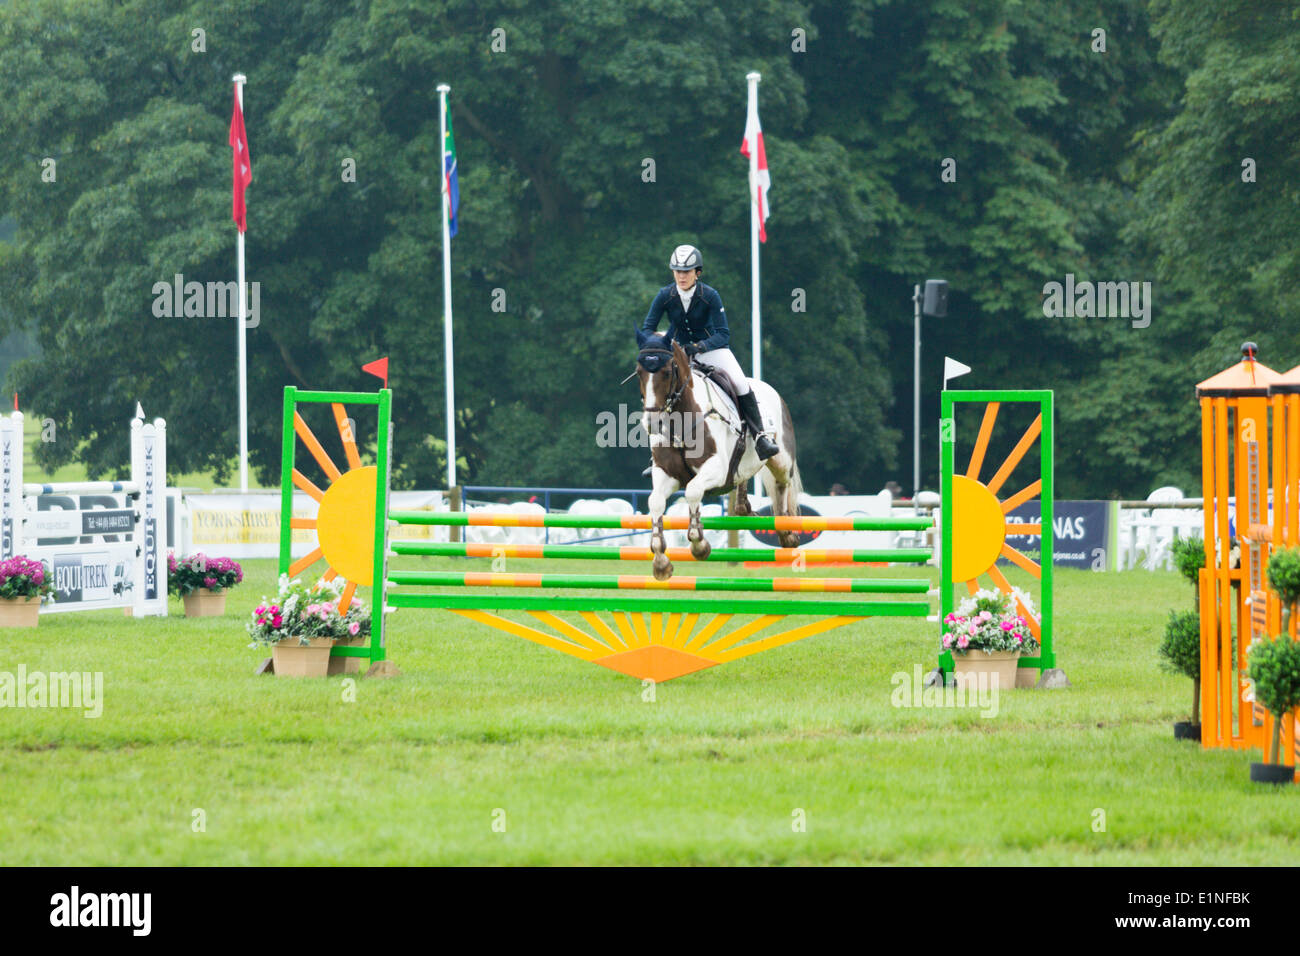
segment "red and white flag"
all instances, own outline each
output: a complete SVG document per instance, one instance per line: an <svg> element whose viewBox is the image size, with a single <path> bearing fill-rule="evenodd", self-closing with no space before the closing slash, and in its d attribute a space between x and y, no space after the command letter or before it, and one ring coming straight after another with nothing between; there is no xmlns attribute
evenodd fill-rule
<svg viewBox="0 0 1300 956"><path fill-rule="evenodd" d="M765 223L770 213L769 202L770 178L761 127L759 119L756 100L751 98L744 137L740 150L741 154L750 159L752 147L756 152L756 164L751 160L750 185L751 201L757 203L760 242L766 242L766 234Z"/></svg>
<svg viewBox="0 0 1300 956"><path fill-rule="evenodd" d="M233 218L241 233L246 231L245 189L251 181L251 158L238 93L236 92L234 102L234 109L230 128L229 143L233 151L233 203L232 208Z"/></svg>

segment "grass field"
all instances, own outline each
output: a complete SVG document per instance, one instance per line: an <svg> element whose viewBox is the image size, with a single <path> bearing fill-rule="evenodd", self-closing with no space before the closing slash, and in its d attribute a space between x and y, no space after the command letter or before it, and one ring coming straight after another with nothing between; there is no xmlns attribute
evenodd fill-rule
<svg viewBox="0 0 1300 956"><path fill-rule="evenodd" d="M3 634L0 670L103 671L105 707L97 720L69 710L0 709L0 863L9 864L1155 864L1295 864L1300 861L1299 792L1250 785L1247 752L1212 751L1172 739L1171 721L1187 717L1190 683L1159 671L1154 653L1168 608L1188 606L1191 591L1172 574L1058 572L1058 655L1073 689L1003 693L997 717L983 718L976 709L893 707L891 675L933 665L935 625L875 619L660 685L650 703L638 681L443 613L404 610L390 618L390 652L404 676L358 681L350 703L343 677L300 682L252 674L264 651L247 648L244 616L273 585L273 562L247 562L248 582L233 592L224 619L132 621L112 612L45 616L37 630ZM604 562L565 562L565 570L610 573Z"/></svg>

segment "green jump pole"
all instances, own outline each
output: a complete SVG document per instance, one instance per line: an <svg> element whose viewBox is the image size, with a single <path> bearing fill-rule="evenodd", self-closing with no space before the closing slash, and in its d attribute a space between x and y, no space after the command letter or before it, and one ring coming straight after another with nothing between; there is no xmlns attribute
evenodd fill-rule
<svg viewBox="0 0 1300 956"><path fill-rule="evenodd" d="M649 515L605 516L558 514L531 515L511 513L465 512L391 511L388 519L400 525L466 526L485 527L538 527L651 530L651 519ZM741 530L764 531L784 530L802 532L839 530L848 531L885 531L924 530L934 526L931 518L885 518L826 516L708 516L700 519L705 530ZM663 530L688 530L689 518L684 516L663 516Z"/></svg>
<svg viewBox="0 0 1300 956"><path fill-rule="evenodd" d="M654 556L649 547L611 547L607 546L475 544L414 541L395 541L390 544L393 554L453 557L566 559L652 561ZM879 549L809 550L758 548L713 548L705 562L731 562L748 561L787 565L800 554L810 565L829 561L863 563L926 563L932 556L928 549ZM669 548L668 555L671 560L697 561L688 548Z"/></svg>
<svg viewBox="0 0 1300 956"><path fill-rule="evenodd" d="M388 583L395 586L412 585L451 587L493 587L638 590L731 591L797 593L803 592L925 594L932 588L928 580L860 578L744 578L679 576L661 582L648 575L585 575L581 574L403 571L394 571L388 573Z"/></svg>
<svg viewBox="0 0 1300 956"><path fill-rule="evenodd" d="M530 610L591 612L727 614L731 615L766 614L787 616L912 617L927 617L933 613L929 602L901 601L850 601L822 600L793 602L788 599L747 600L694 598L686 595L659 598L635 596L561 596L526 594L417 593L389 591L387 604L392 607L455 610Z"/></svg>

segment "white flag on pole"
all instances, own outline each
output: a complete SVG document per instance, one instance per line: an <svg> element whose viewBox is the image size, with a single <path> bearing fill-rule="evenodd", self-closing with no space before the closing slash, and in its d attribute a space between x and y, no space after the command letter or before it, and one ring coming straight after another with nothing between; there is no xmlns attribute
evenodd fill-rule
<svg viewBox="0 0 1300 956"><path fill-rule="evenodd" d="M949 379L963 375L973 371L971 367L957 360L945 356L943 377L945 390Z"/></svg>

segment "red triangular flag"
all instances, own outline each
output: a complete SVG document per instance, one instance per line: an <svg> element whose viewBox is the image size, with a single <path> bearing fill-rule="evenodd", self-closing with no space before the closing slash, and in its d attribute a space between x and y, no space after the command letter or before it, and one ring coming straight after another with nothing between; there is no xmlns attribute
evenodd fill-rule
<svg viewBox="0 0 1300 956"><path fill-rule="evenodd" d="M229 137L229 142L233 152L233 201L232 210L233 218L241 233L246 231L245 189L251 181L251 158L238 94L236 91Z"/></svg>
<svg viewBox="0 0 1300 956"><path fill-rule="evenodd" d="M383 388L388 388L388 357L386 356L362 366L362 370L366 372L382 379L384 384Z"/></svg>
<svg viewBox="0 0 1300 956"><path fill-rule="evenodd" d="M742 155L749 159L752 149L757 149L756 174L750 178L751 203L757 203L759 234L760 242L766 242L766 221L770 213L769 205L770 177L762 132L757 110L756 100L751 100L744 137L740 149Z"/></svg>
<svg viewBox="0 0 1300 956"><path fill-rule="evenodd" d="M19 410L18 397L16 391L13 396L13 406L15 411Z"/></svg>

